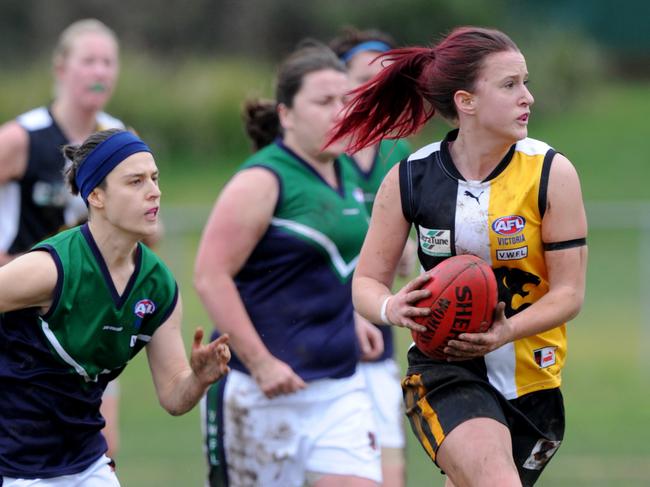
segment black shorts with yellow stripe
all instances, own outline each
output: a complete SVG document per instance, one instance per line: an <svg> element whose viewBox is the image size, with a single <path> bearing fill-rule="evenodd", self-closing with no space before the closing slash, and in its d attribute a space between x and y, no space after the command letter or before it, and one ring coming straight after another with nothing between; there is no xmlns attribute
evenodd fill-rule
<svg viewBox="0 0 650 487"><path fill-rule="evenodd" d="M480 417L492 418L507 426L511 433L514 460L524 486L533 486L550 459L559 447L564 435L565 419L562 395L558 388L533 392L509 401L488 382L483 359L455 362L431 361L414 346L408 352L409 364L407 375L402 382L406 410L412 429L430 458L435 462L437 451L447 435L457 426L467 420Z"/></svg>

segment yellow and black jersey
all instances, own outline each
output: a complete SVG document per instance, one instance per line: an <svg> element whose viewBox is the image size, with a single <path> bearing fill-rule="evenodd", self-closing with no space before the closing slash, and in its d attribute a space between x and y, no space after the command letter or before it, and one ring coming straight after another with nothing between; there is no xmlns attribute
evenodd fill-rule
<svg viewBox="0 0 650 487"><path fill-rule="evenodd" d="M498 282L499 300L506 302L506 316L511 316L531 305L548 292L549 286L540 227L546 207L548 178L552 160L556 152L544 142L526 138L516 143L488 177L481 181L465 180L453 164L448 147L458 134L456 130L449 133L443 141L431 144L414 153L400 165L400 187L403 213L416 229L419 243L418 256L425 271L452 255L473 254L482 258L492 266ZM508 400L530 392L559 386L566 353L565 324L545 332L509 343L485 356L487 378Z"/></svg>

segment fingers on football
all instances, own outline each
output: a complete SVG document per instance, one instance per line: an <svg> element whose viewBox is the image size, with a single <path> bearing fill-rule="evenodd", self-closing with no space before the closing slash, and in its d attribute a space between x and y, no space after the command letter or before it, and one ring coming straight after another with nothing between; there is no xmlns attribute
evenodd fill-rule
<svg viewBox="0 0 650 487"><path fill-rule="evenodd" d="M426 298L427 298L431 295L431 291L427 289L419 289L408 292L406 296L406 301L409 303L414 303Z"/></svg>
<svg viewBox="0 0 650 487"><path fill-rule="evenodd" d="M410 292L421 288L425 283L431 279L430 273L423 273L408 283L405 287L405 292Z"/></svg>
<svg viewBox="0 0 650 487"><path fill-rule="evenodd" d="M400 326L419 332L426 332L427 330L428 329L424 326L417 323L411 319L405 317L402 321Z"/></svg>

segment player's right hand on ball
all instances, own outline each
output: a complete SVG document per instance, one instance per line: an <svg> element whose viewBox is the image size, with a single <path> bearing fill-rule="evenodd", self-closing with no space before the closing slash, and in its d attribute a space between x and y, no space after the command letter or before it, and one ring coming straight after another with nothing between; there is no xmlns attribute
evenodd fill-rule
<svg viewBox="0 0 650 487"><path fill-rule="evenodd" d="M415 317L423 317L430 314L430 309L426 308L417 307L415 303L430 296L431 292L425 286L431 282L431 276L427 273L422 273L408 283L394 295L389 298L386 309L386 316L390 324L394 326L403 327L416 331L426 331L425 327L413 321Z"/></svg>

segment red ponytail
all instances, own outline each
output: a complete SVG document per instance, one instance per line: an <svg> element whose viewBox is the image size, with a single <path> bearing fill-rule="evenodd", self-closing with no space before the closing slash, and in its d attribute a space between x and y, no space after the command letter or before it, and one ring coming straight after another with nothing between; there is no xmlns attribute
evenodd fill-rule
<svg viewBox="0 0 650 487"><path fill-rule="evenodd" d="M335 127L328 143L344 138L350 138L347 150L352 153L378 142L384 138L401 138L413 134L420 128L437 112L443 117L453 121L458 116L453 95L459 90L472 91L487 56L494 53L511 50L518 51L517 46L507 35L497 30L469 26L456 28L432 48L415 47L392 50L379 57L391 63L374 78L353 92L353 98L346 108L345 116Z"/></svg>
<svg viewBox="0 0 650 487"><path fill-rule="evenodd" d="M347 149L351 153L379 142L382 138L402 138L413 134L434 115L434 108L423 97L420 87L421 76L434 61L433 50L429 48L413 47L392 50L381 56L381 61L389 64L374 78L352 92L353 98L346 107L346 114L335 127L327 145L334 141L348 136L352 137Z"/></svg>

